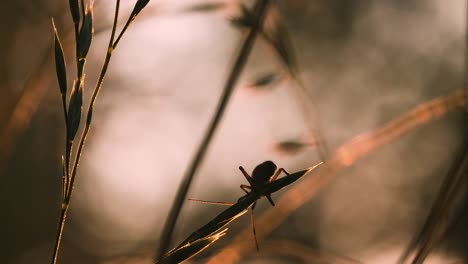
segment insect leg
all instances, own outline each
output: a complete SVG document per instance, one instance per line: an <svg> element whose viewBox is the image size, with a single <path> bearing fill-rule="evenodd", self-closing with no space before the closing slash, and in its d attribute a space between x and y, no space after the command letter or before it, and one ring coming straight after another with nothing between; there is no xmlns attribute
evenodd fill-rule
<svg viewBox="0 0 468 264"><path fill-rule="evenodd" d="M242 184L241 183L240 188L247 194L249 194L248 190L251 190L252 189L251 186L246 185Z"/></svg>
<svg viewBox="0 0 468 264"><path fill-rule="evenodd" d="M254 184L251 177L245 170L242 166L239 166L239 171L240 169L246 179L252 187L253 185L254 187Z"/></svg>
<svg viewBox="0 0 468 264"><path fill-rule="evenodd" d="M257 252L259 251L258 240L257 242L256 233L254 218L254 209L256 205L256 202L254 202L251 208L251 222L253 234L256 247Z"/></svg>
<svg viewBox="0 0 468 264"><path fill-rule="evenodd" d="M271 194L265 194L265 196L268 200L272 206L275 206L275 204L272 199L271 196Z"/></svg>
<svg viewBox="0 0 468 264"><path fill-rule="evenodd" d="M272 182L276 180L282 171L283 172L288 176L291 175L283 168L279 168L270 179L269 182ZM272 206L275 206L275 204L272 199L271 196L271 194L267 194L265 195L268 200Z"/></svg>
<svg viewBox="0 0 468 264"><path fill-rule="evenodd" d="M283 168L279 168L272 177L271 177L269 182L271 182L277 179L281 172L284 172L287 176L291 175Z"/></svg>

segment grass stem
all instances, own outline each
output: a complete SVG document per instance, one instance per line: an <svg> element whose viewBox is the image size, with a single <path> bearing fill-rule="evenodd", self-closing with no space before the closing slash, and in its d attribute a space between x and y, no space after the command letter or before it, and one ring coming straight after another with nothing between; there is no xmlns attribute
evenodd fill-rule
<svg viewBox="0 0 468 264"><path fill-rule="evenodd" d="M92 97L89 104L87 112L87 118L85 127L79 143L73 168L71 172L69 172L69 163L71 152L72 142L68 138L68 129L67 127L66 166L66 174L71 175L66 182L68 183L62 204L61 212L56 236L54 249L51 264L57 263L57 258L64 227L73 191L78 166L83 149L90 127L94 104L104 79L105 74L106 74L113 50L112 45L113 45L117 22L120 4L120 0L116 0L116 6L113 26L107 52L100 74L99 78L93 91ZM78 81L82 81L81 78L83 73L80 69L82 70L84 65L80 61L77 54L76 58L78 73ZM77 24L75 24L75 33L78 32ZM64 103L64 110L66 114L66 106ZM84 14L83 2L81 2Z"/></svg>
<svg viewBox="0 0 468 264"><path fill-rule="evenodd" d="M53 264L57 263L58 254L62 238L62 236L64 228L66 216L67 216L68 206L64 207L62 201L62 206L60 216L57 230L56 235L54 247L53 254L51 262Z"/></svg>
<svg viewBox="0 0 468 264"><path fill-rule="evenodd" d="M191 184L199 166L202 161L226 107L235 85L242 70L252 49L256 35L260 32L265 18L270 0L258 0L254 8L255 23L243 40L243 42L225 85L214 116L211 121L207 131L186 173L183 178L178 190L177 195L170 211L168 217L164 226L160 241L160 245L156 257L159 259L168 249L170 245L172 235L179 215Z"/></svg>
<svg viewBox="0 0 468 264"><path fill-rule="evenodd" d="M468 111L465 107L463 111L462 121L463 127L461 128L465 131L461 146L457 151L455 158L445 176L436 198L433 203L430 211L421 228L406 248L400 257L398 263L405 263L413 251L415 251L411 264L422 264L428 256L432 250L443 237L452 224L448 218L450 214L455 215L459 212L453 213L456 209L455 201L459 195L463 190L464 186L463 181L467 180L466 176L468 169L468 136L467 132L468 128ZM464 65L462 81L465 92L467 92L468 82L468 1L465 1L465 30ZM453 219L457 219L455 216Z"/></svg>
<svg viewBox="0 0 468 264"><path fill-rule="evenodd" d="M104 61L98 80L94 89L87 111L87 117L85 127L79 143L76 157L72 171L71 175L71 179L70 183L72 189L76 175L76 173L81 156L86 139L90 128L94 106L96 100L100 90L111 59L114 48L113 45L117 24L119 10L120 4L120 0L116 0L116 6L113 25L109 42L106 54ZM71 197L71 190L70 195Z"/></svg>

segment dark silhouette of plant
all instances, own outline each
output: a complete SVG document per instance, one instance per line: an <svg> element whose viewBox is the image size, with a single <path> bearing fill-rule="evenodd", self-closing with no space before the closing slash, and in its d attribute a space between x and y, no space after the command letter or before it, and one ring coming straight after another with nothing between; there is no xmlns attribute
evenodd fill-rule
<svg viewBox="0 0 468 264"><path fill-rule="evenodd" d="M94 88L90 102L88 107L84 130L80 138L74 162L72 162L72 155L74 141L82 120L83 96L86 58L91 45L94 32L93 21L93 4L92 0L85 8L85 1L69 0L70 10L74 24L76 45L75 56L77 75L73 82L67 107L67 74L65 57L57 30L54 24L56 72L61 94L66 127L66 141L65 154L62 158L63 175L62 178L62 196L60 216L51 263L53 264L57 262L58 253L65 223L73 191L79 163L83 150L84 145L91 126L94 105L98 94L100 90L109 65L110 60L114 51L126 30L143 8L148 4L149 0L138 0L135 5L125 25L116 38L117 23L119 12L120 0L116 0L116 5L113 25L107 50L103 65L97 82Z"/></svg>

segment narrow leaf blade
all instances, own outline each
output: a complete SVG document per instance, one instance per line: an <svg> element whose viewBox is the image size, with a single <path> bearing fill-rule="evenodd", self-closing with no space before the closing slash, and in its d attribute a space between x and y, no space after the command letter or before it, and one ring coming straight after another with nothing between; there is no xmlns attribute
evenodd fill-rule
<svg viewBox="0 0 468 264"><path fill-rule="evenodd" d="M275 144L273 148L274 148L274 150L280 154L287 155L292 155L297 154L305 149L305 148L308 144L305 143L300 141L294 140L284 140L286 141L281 141Z"/></svg>
<svg viewBox="0 0 468 264"><path fill-rule="evenodd" d="M149 2L151 0L138 0L135 5L133 10L131 14L131 19L134 19L142 10Z"/></svg>
<svg viewBox="0 0 468 264"><path fill-rule="evenodd" d="M254 80L251 84L250 86L257 88L265 88L269 86L273 86L279 79L279 75L278 74L273 72L269 72L261 75Z"/></svg>
<svg viewBox="0 0 468 264"><path fill-rule="evenodd" d="M83 99L83 80L78 80L75 84L73 89L71 93L70 103L68 111L68 122L67 126L68 130L68 140L73 141L80 125L82 109Z"/></svg>
<svg viewBox="0 0 468 264"><path fill-rule="evenodd" d="M92 7L88 7L84 16L83 24L80 31L77 46L78 44L78 54L80 59L85 59L88 53L92 40L94 31L93 24L93 11Z"/></svg>
<svg viewBox="0 0 468 264"><path fill-rule="evenodd" d="M69 4L70 10L74 24L79 24L80 20L80 18L79 5L78 0L69 0Z"/></svg>
<svg viewBox="0 0 468 264"><path fill-rule="evenodd" d="M67 90L67 76L65 59L61 42L57 32L57 30L53 18L52 21L54 32L55 45L54 45L56 72L56 73L61 94L65 97Z"/></svg>
<svg viewBox="0 0 468 264"><path fill-rule="evenodd" d="M194 256L204 250L220 238L226 234L227 228L217 232L213 234L199 239L180 247L175 248L163 256L156 264L166 264L181 263Z"/></svg>
<svg viewBox="0 0 468 264"><path fill-rule="evenodd" d="M226 3L222 1L212 1L214 2L209 2L197 4L186 9L185 8L185 12L210 12L222 10L226 5Z"/></svg>

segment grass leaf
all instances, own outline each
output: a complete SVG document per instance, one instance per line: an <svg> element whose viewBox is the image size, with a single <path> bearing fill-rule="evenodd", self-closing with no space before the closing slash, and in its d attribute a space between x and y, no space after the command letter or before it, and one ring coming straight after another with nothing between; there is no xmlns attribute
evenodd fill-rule
<svg viewBox="0 0 468 264"><path fill-rule="evenodd" d="M278 179L265 185L263 189L259 190L261 194L269 194L273 193L294 182L299 179L306 174L314 170L324 163L322 162L319 163L305 170L293 173L289 175Z"/></svg>
<svg viewBox="0 0 468 264"><path fill-rule="evenodd" d="M213 1L211 2L201 3L190 7L185 10L187 12L208 12L217 11L224 8L226 4L222 1Z"/></svg>
<svg viewBox="0 0 468 264"><path fill-rule="evenodd" d="M268 88L272 88L273 86L280 78L279 74L273 72L269 72L261 75L254 80L249 86L253 88L261 89Z"/></svg>
<svg viewBox="0 0 468 264"><path fill-rule="evenodd" d="M80 20L80 18L79 5L78 0L69 0L69 4L70 10L74 24L79 24Z"/></svg>
<svg viewBox="0 0 468 264"><path fill-rule="evenodd" d="M180 263L187 260L192 257L199 253L205 249L220 238L226 234L227 228L208 236L204 237L200 239L196 240L181 247L178 247L170 251L162 257L160 261L157 262L157 264L169 264Z"/></svg>
<svg viewBox="0 0 468 264"><path fill-rule="evenodd" d="M250 196L249 198L238 202L220 213L209 222L203 226L198 229L187 237L184 241L179 244L176 248L179 248L184 246L195 241L211 235L226 227L230 223L241 216L247 212L247 210L251 205L259 197Z"/></svg>
<svg viewBox="0 0 468 264"><path fill-rule="evenodd" d="M274 147L275 150L281 153L288 154L295 154L301 151L308 145L303 142L298 141L294 140L286 140L284 141L278 142Z"/></svg>
<svg viewBox="0 0 468 264"><path fill-rule="evenodd" d="M52 21L54 31L55 47L55 57L56 73L60 89L62 96L65 96L67 91L67 76L66 65L62 46L61 42L59 38L55 24L53 18Z"/></svg>
<svg viewBox="0 0 468 264"><path fill-rule="evenodd" d="M80 59L84 59L87 55L90 47L91 45L93 34L93 11L92 6L87 8L84 18L83 24L80 31L78 41L77 43L78 47L78 54Z"/></svg>
<svg viewBox="0 0 468 264"><path fill-rule="evenodd" d="M68 140L71 141L74 139L79 127L81 119L82 108L83 100L83 80L78 80L80 81L75 82L74 87L71 93L70 99L70 103L68 111L68 122L67 126L68 130L68 136L69 136Z"/></svg>
<svg viewBox="0 0 468 264"><path fill-rule="evenodd" d="M133 10L131 14L131 19L134 19L141 11L149 2L151 0L138 0L135 5Z"/></svg>

